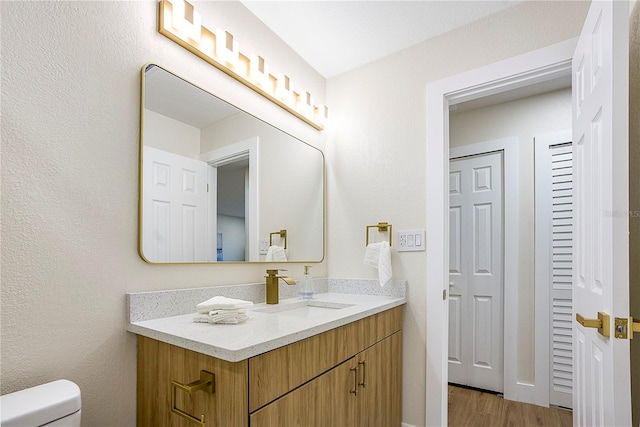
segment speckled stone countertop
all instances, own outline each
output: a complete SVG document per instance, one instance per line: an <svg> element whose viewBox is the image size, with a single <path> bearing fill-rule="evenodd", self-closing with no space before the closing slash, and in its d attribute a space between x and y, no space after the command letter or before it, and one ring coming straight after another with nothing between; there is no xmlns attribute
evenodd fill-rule
<svg viewBox="0 0 640 427"><path fill-rule="evenodd" d="M252 287L265 286L260 284L127 294L129 306L129 322L126 330L134 333L232 362L240 361L395 307L405 303L405 281L393 281L381 289L376 280L344 279L315 279L327 282L315 288L330 291L323 293L316 293L310 304L329 305L333 304L350 305L339 309L311 307L302 310L285 310L290 307L299 307L302 303L298 297L281 299L279 305L255 304L247 310L249 320L237 325L197 323L193 321L196 304L216 295L238 298L242 294L247 299L257 302L251 298ZM170 303L173 308L169 309L163 306ZM279 312L266 312L274 309ZM176 308L176 299L180 301Z"/></svg>

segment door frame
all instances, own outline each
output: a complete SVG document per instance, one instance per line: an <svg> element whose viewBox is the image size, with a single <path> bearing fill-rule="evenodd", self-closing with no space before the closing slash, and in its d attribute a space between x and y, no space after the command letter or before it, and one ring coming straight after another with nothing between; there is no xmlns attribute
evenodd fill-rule
<svg viewBox="0 0 640 427"><path fill-rule="evenodd" d="M514 394L512 385L517 382L517 340L506 337L516 337L516 322L506 322L506 319L518 319L518 313L519 231L519 191L518 166L519 162L518 147L519 139L515 136L456 147L451 147L449 151L449 161L458 158L498 152L502 152L503 202L502 240L503 250L502 292L503 306L503 392L505 396ZM507 282L514 285L506 286Z"/></svg>
<svg viewBox="0 0 640 427"><path fill-rule="evenodd" d="M571 75L572 56L578 39L572 39L427 84L426 92L427 115L426 166L426 248L428 254L426 265L426 311L429 315L426 324L426 390L425 419L427 425L441 426L447 424L448 318L448 301L442 297L448 286L449 253L448 188L449 158L449 107L459 103ZM505 336L505 340L517 341L517 336ZM513 384L504 390L510 390L510 398L515 397L511 393ZM514 400L518 400L517 392Z"/></svg>

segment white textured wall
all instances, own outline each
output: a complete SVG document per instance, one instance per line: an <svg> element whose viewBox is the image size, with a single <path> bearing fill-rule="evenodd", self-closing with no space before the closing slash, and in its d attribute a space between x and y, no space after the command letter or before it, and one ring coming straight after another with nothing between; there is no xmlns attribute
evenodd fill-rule
<svg viewBox="0 0 640 427"><path fill-rule="evenodd" d="M135 337L125 331L125 296L126 292L262 282L266 265L148 265L137 254L140 69L147 61L156 63L322 149L322 135L156 32L157 1L113 2L63 2L0 2L1 22L2 207L1 254L1 390L2 394L59 378L68 378L81 386L84 426L135 426ZM296 81L305 81L318 102L324 103L324 79L269 32L237 2L201 2L202 13L233 33L241 41L271 61L273 71L289 72ZM292 277L302 276L302 264L288 265ZM317 277L327 276L324 262L312 270Z"/></svg>
<svg viewBox="0 0 640 427"><path fill-rule="evenodd" d="M429 82L577 36L589 5L585 2L541 2L531 1L511 8L505 11L332 79L327 82L327 102L331 109L326 148L328 171L328 263L330 276L374 278L377 272L363 264L365 244L365 225L389 220L395 230L425 229L425 182L429 178L426 169L426 86ZM425 425L425 380L426 373L425 330L428 314L425 310L427 287L425 269L427 252L396 253L395 249L392 253L394 276L408 280L408 304L405 312L403 370L403 422L418 426Z"/></svg>
<svg viewBox="0 0 640 427"><path fill-rule="evenodd" d="M572 131L571 88L561 90L457 114L450 115L450 146L460 146L514 136L518 138L518 149L519 159L518 170L519 184L518 201L519 222L518 299L518 354L513 356L517 358L517 381L531 384L535 381L534 314L534 250L534 137L565 131Z"/></svg>

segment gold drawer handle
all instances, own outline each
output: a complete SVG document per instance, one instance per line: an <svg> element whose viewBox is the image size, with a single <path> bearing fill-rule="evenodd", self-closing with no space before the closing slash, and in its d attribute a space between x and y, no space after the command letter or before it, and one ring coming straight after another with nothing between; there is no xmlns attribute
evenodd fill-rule
<svg viewBox="0 0 640 427"><path fill-rule="evenodd" d="M599 333L605 337L610 337L610 316L603 312L598 312L598 319L591 319L585 318L580 314L576 312L576 319L583 327L590 328L597 328Z"/></svg>
<svg viewBox="0 0 640 427"><path fill-rule="evenodd" d="M351 370L350 371L354 372L354 389L349 391L351 392L350 393L355 395L356 397L358 393L358 367L353 367L349 369Z"/></svg>
<svg viewBox="0 0 640 427"><path fill-rule="evenodd" d="M176 392L178 388L190 394L191 394L197 391L204 391L210 394L215 393L215 374L202 370L200 372L200 379L188 384L183 384L176 381L171 381L171 394L172 398L171 411L176 414L196 424L201 427L206 427L205 416L203 413L200 419L189 414L176 407Z"/></svg>
<svg viewBox="0 0 640 427"><path fill-rule="evenodd" d="M362 365L362 373L363 371L362 378L362 382L361 382L358 384L364 388L366 387L366 360L364 361L358 362L358 365Z"/></svg>

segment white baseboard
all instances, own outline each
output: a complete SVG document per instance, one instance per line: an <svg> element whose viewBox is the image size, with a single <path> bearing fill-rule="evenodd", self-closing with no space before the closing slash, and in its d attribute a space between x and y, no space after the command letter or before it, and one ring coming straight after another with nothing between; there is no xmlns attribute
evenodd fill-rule
<svg viewBox="0 0 640 427"><path fill-rule="evenodd" d="M410 424L402 422L401 425L401 427L416 427L418 426L414 426Z"/></svg>
<svg viewBox="0 0 640 427"><path fill-rule="evenodd" d="M536 404L535 393L535 385L528 383L517 382L517 396L516 400L519 402L534 404Z"/></svg>

